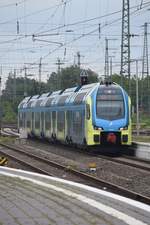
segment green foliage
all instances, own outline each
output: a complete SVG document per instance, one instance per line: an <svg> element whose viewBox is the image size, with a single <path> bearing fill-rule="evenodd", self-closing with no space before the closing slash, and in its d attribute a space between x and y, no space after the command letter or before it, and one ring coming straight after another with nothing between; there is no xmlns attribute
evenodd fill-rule
<svg viewBox="0 0 150 225"><path fill-rule="evenodd" d="M140 121L140 125L141 129L149 128L150 130L150 116L147 114L141 112L139 113ZM136 124L136 115L135 113L132 117L133 124Z"/></svg>
<svg viewBox="0 0 150 225"><path fill-rule="evenodd" d="M13 104L8 101L7 101L3 103L3 122L14 123L18 122L16 120L16 112L15 114Z"/></svg>
<svg viewBox="0 0 150 225"><path fill-rule="evenodd" d="M51 74L49 78L46 83L42 82L41 84L35 80L34 79L22 78L16 78L16 80L15 80L10 76L9 76L7 81L5 91L4 89L2 97L3 111L3 120L8 122L12 122L18 120L16 119L17 111L17 107L20 102L24 97L25 87L24 89L26 83L27 91L27 95L30 96L47 92L59 90L63 90L63 89L80 85L80 74L82 70L77 66L71 66L69 67L63 68L59 73L53 72ZM150 105L150 100L148 102L148 97L149 95L150 97L150 89L147 88L148 84L148 78L146 78L142 80L138 78L139 86L139 101L140 105L144 106L140 109L141 114L139 115L142 116L143 112L147 112L148 110L148 103L149 102ZM136 109L136 81L135 77L131 77L131 98L132 104ZM88 83L91 83L98 82L98 75L94 72L89 69L86 71L88 75ZM112 81L121 84L121 76L115 73L112 77ZM128 80L129 79L125 78L123 80L125 90L128 92L128 86L129 88ZM14 82L16 82L16 98L14 95ZM143 98L140 97L142 96L142 87L144 91L143 94ZM149 118L147 121L145 118L146 123L150 124L149 123ZM142 117L139 119L143 120ZM142 105L141 103L141 99L142 99Z"/></svg>
<svg viewBox="0 0 150 225"><path fill-rule="evenodd" d="M149 81L147 77L143 79L138 78L139 94L139 109L140 109L142 116L145 113L149 113L150 116L150 88L148 88L148 84L150 84L150 79ZM136 109L136 77L134 76L130 79L131 85L131 91L130 95L133 108ZM121 77L120 75L114 74L112 77L112 81L117 83L121 85ZM127 92L129 95L129 83L127 78L124 78L123 81L124 87L123 87Z"/></svg>
<svg viewBox="0 0 150 225"><path fill-rule="evenodd" d="M71 87L80 85L80 73L83 70L76 66L70 66L72 67L68 67L61 70L60 75L59 73L55 73L53 72L50 77L48 81L47 82L47 89L51 91L60 90L60 89L63 90L63 89ZM98 75L92 71L88 69L87 71L86 69L88 76L88 82L90 83L97 82L98 80Z"/></svg>
<svg viewBox="0 0 150 225"><path fill-rule="evenodd" d="M5 90L3 92L2 99L3 117L3 121L6 122L17 122L17 109L18 105L20 102L24 97L25 90L25 86L27 87L26 91L28 96L31 96L45 92L55 91L60 89L63 90L63 89L79 85L80 83L80 73L81 71L79 67L75 66L71 66L61 70L60 73L58 73L52 72L49 79L48 79L47 83L42 82L41 84L35 80L34 79L22 78L16 78L16 80L15 80L10 76L9 76L7 81ZM89 83L96 82L98 81L98 77L97 74L90 70L87 70ZM14 81L16 84L16 96L14 96Z"/></svg>

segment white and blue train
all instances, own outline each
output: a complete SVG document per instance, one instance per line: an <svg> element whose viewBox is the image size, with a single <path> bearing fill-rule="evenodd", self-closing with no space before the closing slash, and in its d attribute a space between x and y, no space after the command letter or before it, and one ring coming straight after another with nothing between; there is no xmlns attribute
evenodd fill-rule
<svg viewBox="0 0 150 225"><path fill-rule="evenodd" d="M131 145L131 116L130 118L131 105L130 98L125 91L118 85L114 83L108 84L92 83L94 84L90 84L66 89L62 90L24 98L18 106L18 122L19 132L26 132L28 136L33 137L33 136L50 140L55 141L55 140L69 144L74 144L87 146L102 145Z"/></svg>

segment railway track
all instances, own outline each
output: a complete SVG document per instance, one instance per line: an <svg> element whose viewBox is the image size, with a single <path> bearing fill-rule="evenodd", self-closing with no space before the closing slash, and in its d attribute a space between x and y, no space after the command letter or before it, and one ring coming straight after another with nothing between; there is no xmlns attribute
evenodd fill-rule
<svg viewBox="0 0 150 225"><path fill-rule="evenodd" d="M88 154L95 157L105 159L109 161L124 165L125 165L139 169L140 169L150 172L150 161L136 158L137 157L124 155L113 157L115 156L112 156L108 155L110 156L105 155L86 152L86 154Z"/></svg>
<svg viewBox="0 0 150 225"><path fill-rule="evenodd" d="M15 128L2 128L1 133L3 136L14 137L19 137L19 134L17 133Z"/></svg>
<svg viewBox="0 0 150 225"><path fill-rule="evenodd" d="M34 171L51 176L56 176L57 173L61 171L61 175L65 172L67 180L69 178L73 179L72 178L76 181L84 183L99 188L106 188L110 191L114 193L116 193L145 203L150 205L150 198L142 195L138 193L131 191L128 190L120 186L114 185L113 183L107 182L103 180L88 174L79 171L65 166L44 158L45 157L40 157L32 153L26 152L25 148L21 147L20 148L6 144L1 144L1 146L0 153L4 155L11 158L16 161L26 166ZM51 172L51 169L56 172L55 173Z"/></svg>
<svg viewBox="0 0 150 225"><path fill-rule="evenodd" d="M130 166L135 168L142 169L149 172L150 170L150 162L148 161L139 159L133 156L128 156L123 154L122 156L118 157L113 157L109 155L109 156L101 154L98 153L98 154L92 152L80 150L81 149L76 149L74 150L82 153L80 154L87 154L91 156L97 157L98 158L102 158L106 160L121 164ZM12 129L8 130L5 129L4 132L6 135L14 137L18 137L18 136L17 132L15 136L14 128L12 131ZM133 149L130 150L133 151Z"/></svg>
<svg viewBox="0 0 150 225"><path fill-rule="evenodd" d="M135 168L144 170L150 172L150 161L142 159L137 158L133 156L129 156L128 154L125 155L124 153L121 155L120 156L112 154L105 154L101 153L101 154L97 151L98 152L94 152L94 148L92 151L82 150L81 149L67 146L71 152L72 151L77 152L83 155L89 155L91 157L96 157L98 159L102 159L113 162L123 165L126 165ZM55 144L59 147L63 147L65 146L61 145L58 143L59 144ZM39 142L40 144L42 143L38 140L35 141ZM132 152L135 149L131 149Z"/></svg>

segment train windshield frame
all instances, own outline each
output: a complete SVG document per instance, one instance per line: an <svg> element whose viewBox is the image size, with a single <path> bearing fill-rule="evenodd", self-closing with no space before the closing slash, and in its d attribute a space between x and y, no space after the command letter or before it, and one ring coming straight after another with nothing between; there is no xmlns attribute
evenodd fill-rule
<svg viewBox="0 0 150 225"><path fill-rule="evenodd" d="M100 87L98 90L96 100L96 114L99 119L110 120L114 120L123 119L125 115L125 111L124 98L121 89L117 87Z"/></svg>

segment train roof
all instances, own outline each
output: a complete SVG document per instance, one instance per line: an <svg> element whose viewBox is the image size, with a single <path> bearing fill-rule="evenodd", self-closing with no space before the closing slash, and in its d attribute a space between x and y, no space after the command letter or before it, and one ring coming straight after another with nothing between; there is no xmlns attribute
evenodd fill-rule
<svg viewBox="0 0 150 225"><path fill-rule="evenodd" d="M105 85L100 85L100 83L93 83L88 85L78 86L74 87L56 91L52 92L44 93L40 95L36 95L31 97L27 97L23 99L21 103L19 104L18 108L25 108L44 107L62 106L67 105L75 105L84 103L86 99L94 90L100 86L103 90L103 88L108 86L110 87L110 85L104 84ZM120 86L114 83L111 86L112 87L120 87Z"/></svg>

